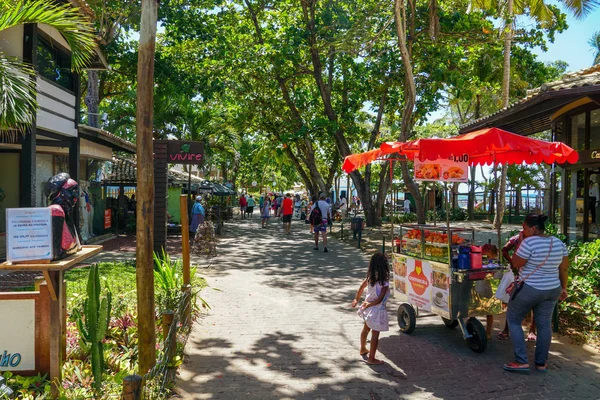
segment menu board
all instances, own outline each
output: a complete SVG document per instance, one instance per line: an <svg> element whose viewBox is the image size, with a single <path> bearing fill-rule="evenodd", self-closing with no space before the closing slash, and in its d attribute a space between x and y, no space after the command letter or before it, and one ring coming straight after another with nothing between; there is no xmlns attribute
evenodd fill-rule
<svg viewBox="0 0 600 400"><path fill-rule="evenodd" d="M6 210L7 241L7 260L11 262L15 262L39 260L50 260L53 258L52 249L52 220L50 208L10 208Z"/></svg>
<svg viewBox="0 0 600 400"><path fill-rule="evenodd" d="M432 161L428 161L422 162L415 159L414 172L414 176L416 180L429 181L462 182L468 182L468 155L457 156L453 156L449 159L440 159Z"/></svg>
<svg viewBox="0 0 600 400"><path fill-rule="evenodd" d="M392 257L394 297L403 302L407 302L423 311L430 311L446 318L450 318L450 271L448 265L434 262L417 259L393 252Z"/></svg>

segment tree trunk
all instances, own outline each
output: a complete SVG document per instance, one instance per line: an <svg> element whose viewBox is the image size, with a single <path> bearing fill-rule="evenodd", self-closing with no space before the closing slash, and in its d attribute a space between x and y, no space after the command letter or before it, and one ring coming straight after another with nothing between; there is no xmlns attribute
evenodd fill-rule
<svg viewBox="0 0 600 400"><path fill-rule="evenodd" d="M142 0L141 11L141 22L137 74L137 112L136 119L137 169L137 176L136 271L138 320L139 375L144 375L156 364L156 327L155 318L153 256L154 228L154 170L153 147L153 111L154 67L158 4L156 0Z"/></svg>
<svg viewBox="0 0 600 400"><path fill-rule="evenodd" d="M88 70L88 74L87 91L85 98L85 103L87 107L88 116L87 119L87 124L92 127L98 128L100 127L99 120L99 71L95 70Z"/></svg>
<svg viewBox="0 0 600 400"><path fill-rule="evenodd" d="M514 0L508 0L505 18L505 25L504 54L503 73L502 92L503 108L508 107L510 100L509 94L510 82L511 49L513 34L513 6ZM501 181L499 191L499 196L496 213L495 214L494 226L497 230L501 225L505 207L505 195L507 171L507 165L505 162L502 166Z"/></svg>

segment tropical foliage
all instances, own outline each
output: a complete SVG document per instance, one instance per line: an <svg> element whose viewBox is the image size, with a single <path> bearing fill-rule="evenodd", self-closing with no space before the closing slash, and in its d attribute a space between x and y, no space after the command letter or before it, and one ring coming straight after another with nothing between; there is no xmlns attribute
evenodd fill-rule
<svg viewBox="0 0 600 400"><path fill-rule="evenodd" d="M25 24L45 24L57 30L64 38L70 46L72 53L72 67L74 71L80 72L89 62L96 44L94 39L95 35L92 23L69 4L60 5L50 0L0 0L0 32ZM0 138L15 138L17 134L24 134L27 127L31 125L35 111L37 107L34 67L23 60L0 52Z"/></svg>

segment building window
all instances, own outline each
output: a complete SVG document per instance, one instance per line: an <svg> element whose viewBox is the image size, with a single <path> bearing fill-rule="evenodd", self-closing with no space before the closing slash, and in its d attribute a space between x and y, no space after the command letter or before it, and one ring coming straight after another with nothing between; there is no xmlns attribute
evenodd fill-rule
<svg viewBox="0 0 600 400"><path fill-rule="evenodd" d="M600 150L600 109L596 109L591 111L590 120L590 142L591 140L590 149L593 150Z"/></svg>
<svg viewBox="0 0 600 400"><path fill-rule="evenodd" d="M38 40L37 51L37 61L38 73L45 78L71 91L74 91L73 74L71 70L71 56L57 46L52 44L39 36Z"/></svg>
<svg viewBox="0 0 600 400"><path fill-rule="evenodd" d="M578 151L585 150L585 121L586 113L582 113L572 117L571 122L571 144L570 142L571 147Z"/></svg>

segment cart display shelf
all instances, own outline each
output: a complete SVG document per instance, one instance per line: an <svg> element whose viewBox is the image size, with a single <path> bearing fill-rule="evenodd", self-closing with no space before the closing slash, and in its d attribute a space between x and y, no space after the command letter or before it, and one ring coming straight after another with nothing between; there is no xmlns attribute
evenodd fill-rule
<svg viewBox="0 0 600 400"><path fill-rule="evenodd" d="M448 225L444 226L418 225L400 225L397 231L401 237L396 237L392 256L394 300L400 301L397 314L399 327L405 333L410 333L415 329L417 316L423 311L439 315L449 329L460 325L465 341L474 352L482 352L486 349L487 341L484 327L476 317L501 313L501 302L493 297L493 288L502 272L508 270L496 260L489 260L481 255L481 268L458 269L458 253L461 246L469 247L474 244L474 230L470 228L454 228Z"/></svg>

